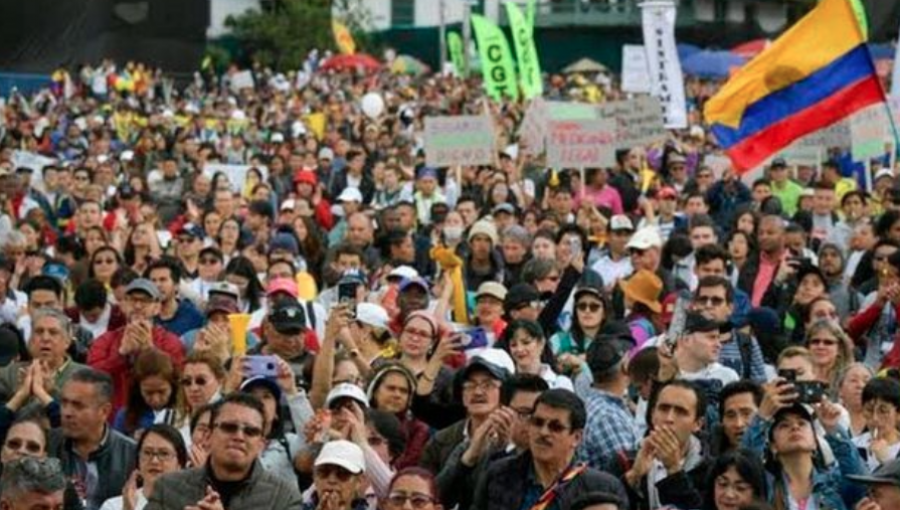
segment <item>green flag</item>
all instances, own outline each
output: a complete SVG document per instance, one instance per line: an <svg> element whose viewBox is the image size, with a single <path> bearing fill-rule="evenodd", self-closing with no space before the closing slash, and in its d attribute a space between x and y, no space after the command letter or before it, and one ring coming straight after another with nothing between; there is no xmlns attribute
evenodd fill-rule
<svg viewBox="0 0 900 510"><path fill-rule="evenodd" d="M529 26L533 34L534 29L535 13L536 8L535 4L535 0L528 0L527 5L526 14L526 18Z"/></svg>
<svg viewBox="0 0 900 510"><path fill-rule="evenodd" d="M516 79L514 61L507 41L502 31L498 26L482 16L477 14L472 16L472 25L477 39L479 55L481 60L483 79L488 95L496 100L500 100L504 95L514 100L518 98L518 89Z"/></svg>
<svg viewBox="0 0 900 510"><path fill-rule="evenodd" d="M505 2L518 61L518 68L520 80L524 97L528 99L541 96L543 92L540 65L533 36L533 30L517 5L511 2Z"/></svg>
<svg viewBox="0 0 900 510"><path fill-rule="evenodd" d="M455 69L457 76L464 77L465 75L463 52L463 42L459 33L451 31L447 33L447 45L451 61Z"/></svg>

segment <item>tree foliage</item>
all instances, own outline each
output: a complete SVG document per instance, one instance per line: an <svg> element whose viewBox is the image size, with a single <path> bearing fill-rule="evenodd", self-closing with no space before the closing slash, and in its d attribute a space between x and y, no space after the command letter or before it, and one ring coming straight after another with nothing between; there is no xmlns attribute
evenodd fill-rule
<svg viewBox="0 0 900 510"><path fill-rule="evenodd" d="M265 65L282 70L296 69L300 68L309 51L315 48L322 50L333 49L335 45L331 27L332 0L270 0L265 2L260 10L250 10L240 16L227 18L226 24L232 31L233 36L238 39L251 58Z"/></svg>

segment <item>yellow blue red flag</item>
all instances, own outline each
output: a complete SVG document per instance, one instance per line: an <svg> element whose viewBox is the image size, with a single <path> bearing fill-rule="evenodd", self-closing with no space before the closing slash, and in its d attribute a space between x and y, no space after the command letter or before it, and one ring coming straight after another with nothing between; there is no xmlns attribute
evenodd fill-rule
<svg viewBox="0 0 900 510"><path fill-rule="evenodd" d="M884 101L885 97L866 44L866 38L852 4L853 0L822 0L819 4L764 51L734 74L718 93L707 102L704 109L705 118L718 142L725 149L738 173L754 168L798 138L833 124L868 106Z"/></svg>

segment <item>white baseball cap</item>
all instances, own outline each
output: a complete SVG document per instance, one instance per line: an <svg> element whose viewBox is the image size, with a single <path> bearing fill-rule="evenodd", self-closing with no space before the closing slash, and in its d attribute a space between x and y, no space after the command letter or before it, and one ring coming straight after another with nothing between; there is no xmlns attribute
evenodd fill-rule
<svg viewBox="0 0 900 510"><path fill-rule="evenodd" d="M636 232L629 241L627 245L627 249L632 249L645 250L654 247L661 248L663 244L660 234L656 227L644 227Z"/></svg>
<svg viewBox="0 0 900 510"><path fill-rule="evenodd" d="M401 265L396 267L388 274L388 278L392 278L411 279L420 277L418 271L410 266L405 265Z"/></svg>
<svg viewBox="0 0 900 510"><path fill-rule="evenodd" d="M364 408L368 408L368 398L362 389L357 385L349 383L341 383L334 386L328 394L325 403L325 407L329 408L332 403L337 400L343 398L350 398L361 404Z"/></svg>
<svg viewBox="0 0 900 510"><path fill-rule="evenodd" d="M634 231L634 227L633 223L629 217L625 215L615 215L611 218L610 223L610 230L613 231L625 230Z"/></svg>
<svg viewBox="0 0 900 510"><path fill-rule="evenodd" d="M387 310L379 305L372 303L359 303L356 308L356 319L361 323L381 329L387 329L390 319Z"/></svg>
<svg viewBox="0 0 900 510"><path fill-rule="evenodd" d="M339 466L354 474L359 474L365 472L365 462L363 452L359 446L347 440L336 440L325 443L315 461L314 466L331 465Z"/></svg>
<svg viewBox="0 0 900 510"><path fill-rule="evenodd" d="M363 197L359 189L354 187L346 187L337 198L337 202L343 202L347 201L361 203L363 202Z"/></svg>

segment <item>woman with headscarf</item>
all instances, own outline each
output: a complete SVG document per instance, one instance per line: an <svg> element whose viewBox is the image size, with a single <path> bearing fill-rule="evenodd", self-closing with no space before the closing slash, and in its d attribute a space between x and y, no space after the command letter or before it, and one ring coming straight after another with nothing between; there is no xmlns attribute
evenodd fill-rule
<svg viewBox="0 0 900 510"><path fill-rule="evenodd" d="M428 425L413 416L410 410L417 383L416 379L410 371L402 364L395 362L390 362L381 366L374 374L368 387L367 394L371 408L378 410L392 413L399 419L406 444L405 450L395 461L393 467L397 469L417 465L427 442L430 437L430 431Z"/></svg>

